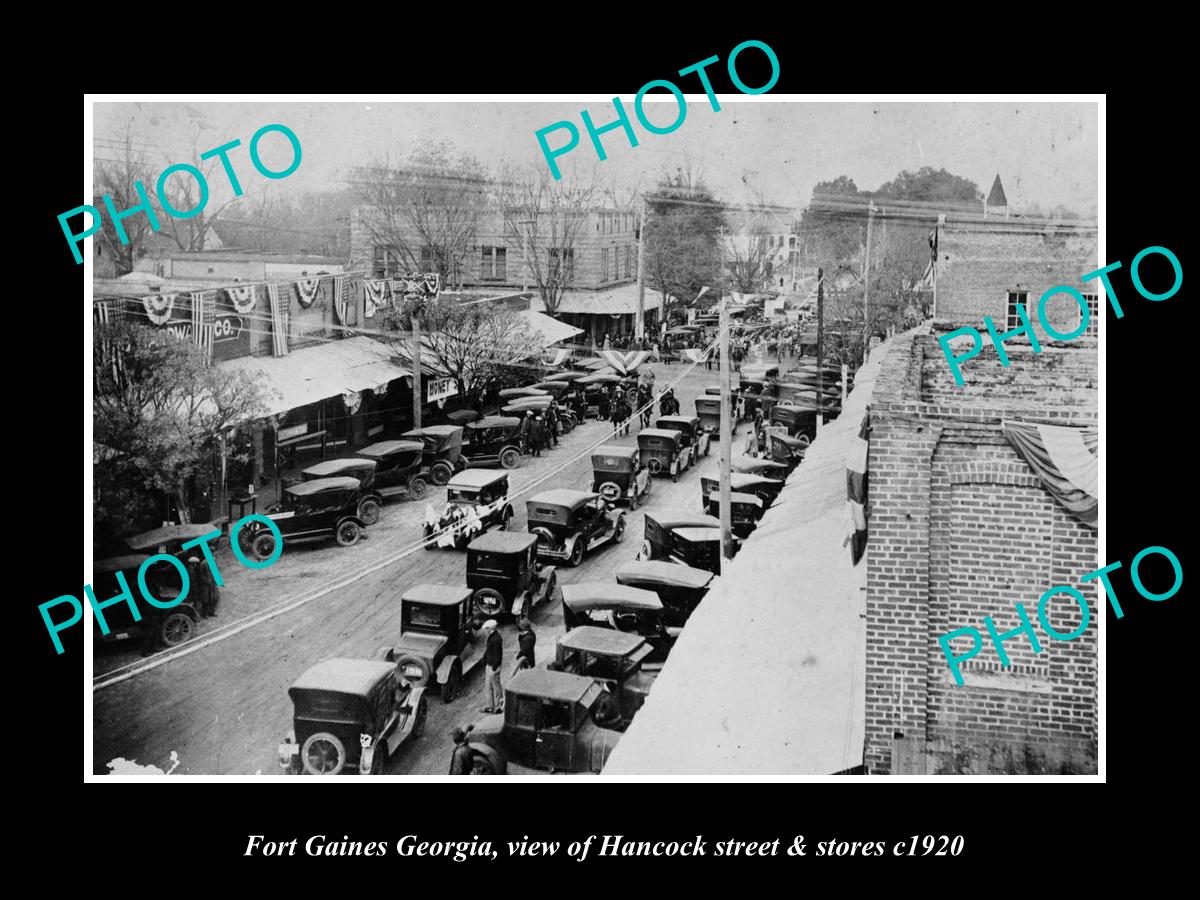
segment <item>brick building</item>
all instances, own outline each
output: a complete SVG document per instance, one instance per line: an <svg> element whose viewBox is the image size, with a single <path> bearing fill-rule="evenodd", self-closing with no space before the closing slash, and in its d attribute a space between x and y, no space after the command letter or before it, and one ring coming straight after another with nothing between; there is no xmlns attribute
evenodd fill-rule
<svg viewBox="0 0 1200 900"><path fill-rule="evenodd" d="M1095 227L1038 226L1026 220L978 220L938 225L936 306L933 330L899 337L883 363L870 410L866 672L866 763L875 774L1096 772L1097 710L1097 611L1095 591L1086 588L1092 624L1077 640L1051 641L1036 623L1037 599L1054 584L1081 586L1080 577L1097 568L1097 532L1054 499L1033 467L1006 436L1006 422L1073 428L1095 443L1098 389L1096 315L1083 337L1056 342L1035 324L1042 351L1035 354L1025 336L1006 342L1010 365L1005 367L990 344L963 368L965 385L957 387L935 336L966 324L983 331L983 316L992 317L998 330L1014 327L1016 303L1028 304L1031 322L1043 291L1061 283L1088 292L1079 276L1097 268ZM983 650L962 666L964 685L957 685L936 638L964 625L984 630ZM1018 627L1017 601L1029 610L1040 636L1040 654L1023 633L1003 642L1011 664L1002 665L982 624L989 615L1000 634ZM1064 294L1047 303L1047 318L1057 331L1070 332L1080 323L1078 303ZM1074 604L1061 598L1050 606L1050 623L1061 633L1073 632L1082 614Z"/></svg>

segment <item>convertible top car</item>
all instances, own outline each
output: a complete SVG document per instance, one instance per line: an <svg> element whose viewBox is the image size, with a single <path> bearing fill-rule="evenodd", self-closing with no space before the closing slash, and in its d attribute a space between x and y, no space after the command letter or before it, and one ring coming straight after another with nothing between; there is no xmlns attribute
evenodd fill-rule
<svg viewBox="0 0 1200 900"><path fill-rule="evenodd" d="M331 477L351 477L359 480L361 495L358 508L359 517L369 526L377 523L380 517L380 511L384 498L374 487L375 476L378 462L373 459L350 457L326 460L302 470L302 478L307 481Z"/></svg>
<svg viewBox="0 0 1200 900"><path fill-rule="evenodd" d="M554 559L565 559L570 566L577 566L582 561L584 554L609 541L620 543L623 539L626 523L625 512L608 503L598 493L568 489L555 489L539 493L527 501L527 529L538 537L537 554Z"/></svg>

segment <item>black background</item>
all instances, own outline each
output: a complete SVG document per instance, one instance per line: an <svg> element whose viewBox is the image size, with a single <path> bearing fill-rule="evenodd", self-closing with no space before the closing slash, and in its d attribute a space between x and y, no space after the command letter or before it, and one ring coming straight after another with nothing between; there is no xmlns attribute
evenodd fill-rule
<svg viewBox="0 0 1200 900"><path fill-rule="evenodd" d="M1183 222L1192 212L1194 146L1181 132L1179 100L1157 67L1167 48L1151 47L1143 61L1118 67L1113 57L1075 34L1071 48L1025 35L1019 58L998 34L961 36L950 51L931 33L861 40L840 28L811 33L746 24L724 13L725 24L701 38L672 29L609 29L582 43L577 33L509 40L495 34L386 42L364 27L340 65L306 59L309 37L296 39L281 81L230 44L221 51L230 66L197 68L180 90L405 91L632 92L714 53L723 61L709 70L717 93L733 91L722 65L730 49L745 38L764 39L777 53L783 74L772 92L879 91L1107 91L1107 250L1104 260L1126 263L1112 278L1126 316L1107 315L1107 560L1126 563L1113 579L1127 615L1106 614L1107 680L1101 745L1108 785L998 779L990 784L848 779L836 784L476 783L359 785L337 789L309 784L83 784L81 627L73 630L63 657L55 656L36 608L44 600L81 590L75 550L89 539L72 513L83 495L77 390L89 384L80 331L89 312L79 300L83 269L74 263L55 216L79 204L82 95L64 86L27 102L24 125L38 134L21 161L22 224L34 228L9 246L33 249L35 263L16 252L10 302L9 379L8 575L22 663L11 669L10 777L26 779L34 795L22 810L32 844L60 855L66 847L95 873L120 872L162 891L264 875L272 897L299 877L327 876L346 890L362 890L373 873L396 875L397 890L437 877L440 890L485 888L480 874L518 875L511 885L555 892L584 885L650 891L649 882L623 880L652 864L634 860L520 860L485 864L411 859L248 859L242 856L248 833L284 839L315 834L392 842L410 832L428 839L569 840L608 833L635 839L782 839L779 858L664 860L653 866L675 883L735 870L799 875L798 888L824 873L846 874L854 886L886 874L927 874L942 881L897 881L897 885L959 891L996 880L1020 891L1025 867L1048 865L1065 880L1130 841L1165 856L1171 832L1146 806L1171 803L1175 774L1190 768L1187 588L1161 604L1140 599L1127 580L1128 563L1144 546L1167 545L1189 571L1184 515L1190 505L1194 333L1185 323L1186 287L1165 303L1142 300L1129 284L1128 261L1146 245L1171 247L1187 270ZM817 840L903 841L913 834L965 835L967 850L958 858L814 859ZM176 90L176 84L147 81L152 55L106 74L92 91ZM763 84L752 51L738 60L746 84ZM788 858L781 850L802 833L811 849L805 859ZM539 874L561 871L577 880L534 881ZM172 871L180 845L184 868ZM769 885L739 880L742 890ZM439 881L459 872L467 881Z"/></svg>

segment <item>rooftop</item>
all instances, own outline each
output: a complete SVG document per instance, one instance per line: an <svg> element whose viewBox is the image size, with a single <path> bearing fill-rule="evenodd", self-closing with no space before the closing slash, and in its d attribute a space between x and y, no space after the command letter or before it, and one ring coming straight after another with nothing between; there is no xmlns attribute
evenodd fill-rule
<svg viewBox="0 0 1200 900"><path fill-rule="evenodd" d="M322 690L364 697L381 680L395 671L395 665L385 661L337 658L320 662L308 669L291 685L291 690Z"/></svg>

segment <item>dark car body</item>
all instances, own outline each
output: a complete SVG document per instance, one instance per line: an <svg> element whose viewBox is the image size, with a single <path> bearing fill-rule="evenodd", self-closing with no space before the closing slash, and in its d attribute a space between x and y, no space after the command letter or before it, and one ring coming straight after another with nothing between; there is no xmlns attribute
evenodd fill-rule
<svg viewBox="0 0 1200 900"><path fill-rule="evenodd" d="M486 716L472 727L469 744L473 754L472 775L505 775L510 762L525 767L564 772L600 772L623 732L598 725L592 716L607 691L591 677L539 668L516 671L505 687L504 713Z"/></svg>
<svg viewBox="0 0 1200 900"><path fill-rule="evenodd" d="M710 446L710 433L701 427L699 416L672 415L660 417L655 423L656 428L679 431L684 437L684 444L691 449L693 463L701 455L708 455Z"/></svg>
<svg viewBox="0 0 1200 900"><path fill-rule="evenodd" d="M779 494L784 484L782 480L754 474L731 472L730 477L731 491L753 494L763 501L764 509L769 508ZM707 509L708 500L711 495L719 492L719 478L706 476L701 479L702 508Z"/></svg>
<svg viewBox="0 0 1200 900"><path fill-rule="evenodd" d="M323 478L336 477L347 477L356 478L360 485L360 495L358 515L368 527L378 522L384 498L374 487L375 475L378 463L373 459L351 457L322 461L303 470L301 474L304 481L312 481Z"/></svg>
<svg viewBox="0 0 1200 900"><path fill-rule="evenodd" d="M271 507L266 514L278 527L285 545L334 537L340 546L351 546L357 542L367 524L358 516L361 494L358 479L349 477L315 479L285 488L281 502ZM252 520L240 529L238 539L244 549L248 549L260 562L275 554L275 537L264 524Z"/></svg>
<svg viewBox="0 0 1200 900"><path fill-rule="evenodd" d="M473 600L478 614L496 618L503 614L527 615L535 604L549 599L555 590L557 579L555 566L542 566L537 559L538 536L526 532L502 531L483 535L473 540L467 548L466 573L467 585L474 591Z"/></svg>
<svg viewBox="0 0 1200 900"><path fill-rule="evenodd" d="M730 495L731 519L731 530L736 537L744 539L754 531L764 511L763 501L757 495L732 491ZM720 491L714 491L706 499L706 512L715 518L720 518Z"/></svg>
<svg viewBox="0 0 1200 900"><path fill-rule="evenodd" d="M671 536L671 557L695 568L705 569L720 575L721 563L721 533L719 528L684 527L674 529ZM735 544L735 550L741 544Z"/></svg>
<svg viewBox="0 0 1200 900"><path fill-rule="evenodd" d="M483 658L483 638L477 638L477 619L473 605L473 591L467 587L425 583L408 588L401 594L401 635L396 645L381 648L377 655L383 661L393 663L399 676L415 687L440 687L442 700L450 704L457 696L463 679Z"/></svg>
<svg viewBox="0 0 1200 900"><path fill-rule="evenodd" d="M720 429L721 405L719 396L701 396L696 398L695 403L697 417L702 428L711 434L716 434Z"/></svg>
<svg viewBox="0 0 1200 900"><path fill-rule="evenodd" d="M569 565L576 566L582 561L584 554L598 546L611 541L618 544L623 538L626 522L624 513L606 502L598 493L564 489L543 491L527 501L527 530L538 537L537 555L567 561Z"/></svg>
<svg viewBox="0 0 1200 900"><path fill-rule="evenodd" d="M818 407L808 404L803 405L785 404L779 404L774 406L770 414L770 422L786 426L789 436L797 436L801 434L808 436L810 440L815 439L816 431L816 418L818 414Z"/></svg>
<svg viewBox="0 0 1200 900"><path fill-rule="evenodd" d="M705 514L696 514L680 511L669 511L653 515L646 513L644 517L644 539L637 557L638 560L661 560L668 561L679 558L675 553L674 530L681 528L720 528L719 520ZM679 559L687 564L692 565L692 563Z"/></svg>
<svg viewBox="0 0 1200 900"><path fill-rule="evenodd" d="M678 563L659 560L625 562L615 573L615 579L620 584L655 592L664 606L663 622L669 627L682 627L707 593L715 576L712 572Z"/></svg>
<svg viewBox="0 0 1200 900"><path fill-rule="evenodd" d="M293 730L279 747L279 762L288 774L336 775L348 769L357 769L360 774L383 774L388 759L407 738L419 736L424 724L426 703L423 688L414 688L398 677L396 667L386 662L350 659L330 659L314 665L300 676L288 690L293 703Z"/></svg>
<svg viewBox="0 0 1200 900"><path fill-rule="evenodd" d="M647 466L651 474L671 474L673 481L678 481L680 473L688 468L693 460L693 448L686 445L684 436L678 431L670 429L644 428L638 433L638 446L643 464Z"/></svg>
<svg viewBox="0 0 1200 900"><path fill-rule="evenodd" d="M498 393L500 399L511 402L519 398L534 397L546 397L551 392L533 387L515 387L500 390Z"/></svg>
<svg viewBox="0 0 1200 900"><path fill-rule="evenodd" d="M561 593L565 628L567 632L584 625L612 629L639 636L649 644L654 652L644 657L647 667L658 666L665 660L682 629L667 625L665 607L656 592L612 582L578 582L562 586Z"/></svg>
<svg viewBox="0 0 1200 900"><path fill-rule="evenodd" d="M152 555L148 554L128 554L94 561L93 567L92 590L97 602L101 603L121 594L123 590L117 576L119 572L142 617L136 622L128 603L117 603L103 609L103 615L109 634L103 634L97 617L93 616L93 630L96 641L113 642L141 635L147 635L153 643L168 647L178 646L194 637L200 616L194 604L195 586L191 586L183 601L168 609L161 609L145 602L140 593L137 578L140 567ZM174 567L163 561L146 568L146 582L150 593L162 603L179 597L181 585Z"/></svg>
<svg viewBox="0 0 1200 900"><path fill-rule="evenodd" d="M183 558L183 544L220 530L220 526L213 523L185 523L162 526L125 539L126 544L134 551L140 553L167 553ZM220 543L220 538L216 538L207 544L215 552ZM198 555L203 551L189 547L189 554Z"/></svg>
<svg viewBox="0 0 1200 900"><path fill-rule="evenodd" d="M642 464L639 447L612 444L606 444L592 452L593 483L592 490L611 503L627 503L631 510L637 510L641 496L650 494L652 484L648 468Z"/></svg>
<svg viewBox="0 0 1200 900"><path fill-rule="evenodd" d="M768 433L767 439L770 453L772 459L786 466L789 473L795 469L803 460L810 443L809 439L806 435L795 437L783 434Z"/></svg>
<svg viewBox="0 0 1200 900"><path fill-rule="evenodd" d="M375 484L375 489L386 498L406 495L415 500L423 499L427 492L427 481L422 474L425 445L422 441L400 440L390 440L372 444L356 451L356 455L377 461Z"/></svg>
<svg viewBox="0 0 1200 900"><path fill-rule="evenodd" d="M470 468L453 475L447 485L447 502L440 516L429 506L424 527L424 535L427 539L437 535L437 541L426 544L427 549L442 547L465 548L470 541L494 526L506 530L515 510L508 501L509 485L507 470L481 469Z"/></svg>
<svg viewBox="0 0 1200 900"><path fill-rule="evenodd" d="M790 470L787 465L764 457L736 456L731 459L731 472L747 474L784 481Z"/></svg>
<svg viewBox="0 0 1200 900"><path fill-rule="evenodd" d="M497 464L506 469L512 469L520 464L521 451L520 436L520 418L505 416L488 416L467 424L464 428L463 458L472 466Z"/></svg>
<svg viewBox="0 0 1200 900"><path fill-rule="evenodd" d="M437 486L445 485L455 472L465 467L465 463L462 458L463 427L459 425L435 425L409 431L402 435L402 439L423 443L421 474Z"/></svg>
<svg viewBox="0 0 1200 900"><path fill-rule="evenodd" d="M560 637L556 645L556 661L563 671L590 677L609 690L618 701L622 723L613 727L623 729L645 702L655 679L655 672L645 671L643 666L655 651L646 638L636 633L591 625L583 625L572 629Z"/></svg>

